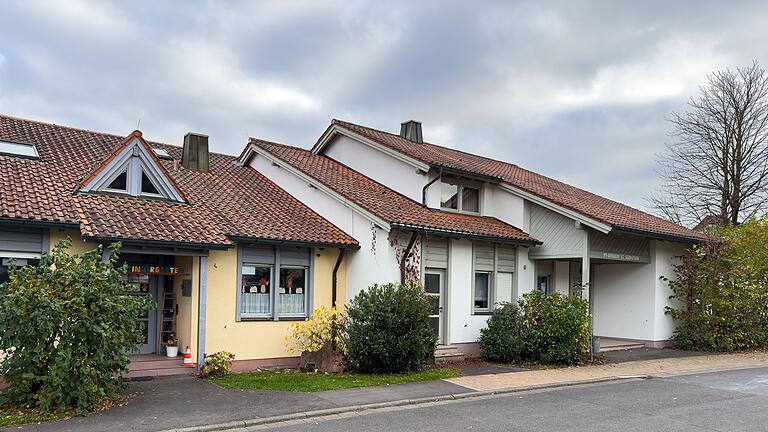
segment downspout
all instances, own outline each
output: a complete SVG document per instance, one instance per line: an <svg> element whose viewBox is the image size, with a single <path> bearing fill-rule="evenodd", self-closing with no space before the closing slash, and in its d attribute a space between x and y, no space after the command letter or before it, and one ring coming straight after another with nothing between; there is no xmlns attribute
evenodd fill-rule
<svg viewBox="0 0 768 432"><path fill-rule="evenodd" d="M429 187L437 181L441 179L443 174L443 167L439 167L438 172L438 176L433 179L424 186L422 190L422 203L425 207L426 205L426 192Z"/></svg>
<svg viewBox="0 0 768 432"><path fill-rule="evenodd" d="M405 264L416 240L419 234L418 232L413 232L410 240L405 250L401 259L400 263L401 283L405 283L406 278L405 269Z"/></svg>
<svg viewBox="0 0 768 432"><path fill-rule="evenodd" d="M335 307L337 303L337 273L340 266L344 258L346 253L346 249L340 249L339 254L332 273L332 307Z"/></svg>

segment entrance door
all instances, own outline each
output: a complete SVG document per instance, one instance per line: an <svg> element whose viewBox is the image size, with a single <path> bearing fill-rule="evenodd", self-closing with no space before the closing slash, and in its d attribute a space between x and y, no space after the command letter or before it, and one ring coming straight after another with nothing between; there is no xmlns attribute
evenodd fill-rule
<svg viewBox="0 0 768 432"><path fill-rule="evenodd" d="M426 294L430 297L431 309L429 317L430 324L438 337L438 344L444 344L444 309L443 305L444 271L437 269L425 269L424 287Z"/></svg>
<svg viewBox="0 0 768 432"><path fill-rule="evenodd" d="M150 354L156 352L157 337L158 333L157 321L157 309L152 309L139 319L141 324L143 339L142 343L138 347L137 354ZM134 295L144 296L148 296L157 303L158 282L158 277L141 274L130 275L129 281L134 287Z"/></svg>

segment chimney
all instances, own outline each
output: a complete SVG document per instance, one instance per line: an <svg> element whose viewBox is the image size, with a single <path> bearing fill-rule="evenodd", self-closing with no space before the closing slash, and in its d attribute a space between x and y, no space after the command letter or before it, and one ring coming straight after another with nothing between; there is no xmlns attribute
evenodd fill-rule
<svg viewBox="0 0 768 432"><path fill-rule="evenodd" d="M401 137L416 143L423 143L422 131L422 127L420 122L414 120L411 120L401 123L400 135Z"/></svg>
<svg viewBox="0 0 768 432"><path fill-rule="evenodd" d="M182 166L187 169L199 171L209 171L209 158L208 135L190 132L185 135L183 143Z"/></svg>

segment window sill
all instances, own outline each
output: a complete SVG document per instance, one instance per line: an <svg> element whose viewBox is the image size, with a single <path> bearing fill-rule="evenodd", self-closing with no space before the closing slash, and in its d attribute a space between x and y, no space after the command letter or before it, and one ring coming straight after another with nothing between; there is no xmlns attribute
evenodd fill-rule
<svg viewBox="0 0 768 432"><path fill-rule="evenodd" d="M271 317L241 317L239 322L261 322L294 321L303 321L307 319L307 316L295 317L279 317L279 319L275 319Z"/></svg>
<svg viewBox="0 0 768 432"><path fill-rule="evenodd" d="M476 315L485 316L491 315L494 313L491 311L476 311L472 313L472 315Z"/></svg>

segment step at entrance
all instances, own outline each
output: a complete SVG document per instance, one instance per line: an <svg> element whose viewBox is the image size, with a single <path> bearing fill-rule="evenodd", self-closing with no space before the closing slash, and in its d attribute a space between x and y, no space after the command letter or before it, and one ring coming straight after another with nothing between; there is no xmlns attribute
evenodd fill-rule
<svg viewBox="0 0 768 432"><path fill-rule="evenodd" d="M452 345L439 345L435 351L434 360L435 364L443 364L463 362L465 359L465 355L458 350L458 346Z"/></svg>
<svg viewBox="0 0 768 432"><path fill-rule="evenodd" d="M641 341L625 340L622 339L604 338L601 337L599 341L600 345L600 352L605 352L636 349L645 348L645 344Z"/></svg>
<svg viewBox="0 0 768 432"><path fill-rule="evenodd" d="M183 357L169 358L165 356L150 354L144 354L129 356L128 372L127 379L151 378L164 376L183 375L189 375L195 372L194 368L187 368L183 367Z"/></svg>

